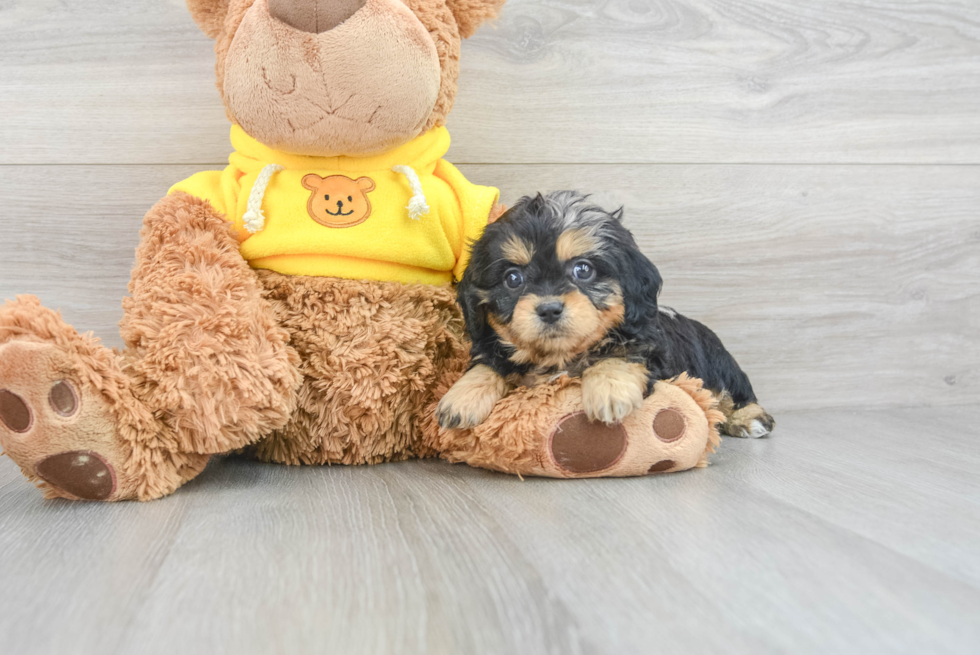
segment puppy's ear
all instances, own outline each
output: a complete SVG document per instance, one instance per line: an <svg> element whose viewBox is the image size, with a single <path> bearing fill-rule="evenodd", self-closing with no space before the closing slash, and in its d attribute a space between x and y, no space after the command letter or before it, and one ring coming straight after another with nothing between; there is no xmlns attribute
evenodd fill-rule
<svg viewBox="0 0 980 655"><path fill-rule="evenodd" d="M654 264L632 243L622 248L622 255L624 263L619 281L623 291L625 313L622 329L628 332L639 332L643 325L656 316L658 309L657 299L662 287L662 278Z"/></svg>
<svg viewBox="0 0 980 655"><path fill-rule="evenodd" d="M194 21L207 36L213 39L220 35L227 12L230 0L185 0Z"/></svg>
<svg viewBox="0 0 980 655"><path fill-rule="evenodd" d="M497 16L499 10L506 0L447 0L447 5L455 17L461 38L468 38L474 34L482 23Z"/></svg>
<svg viewBox="0 0 980 655"><path fill-rule="evenodd" d="M464 273L463 277L457 285L457 301L461 308L465 323L466 331L474 345L485 339L488 333L492 331L488 321L486 309L480 301L477 289L473 283L472 274Z"/></svg>

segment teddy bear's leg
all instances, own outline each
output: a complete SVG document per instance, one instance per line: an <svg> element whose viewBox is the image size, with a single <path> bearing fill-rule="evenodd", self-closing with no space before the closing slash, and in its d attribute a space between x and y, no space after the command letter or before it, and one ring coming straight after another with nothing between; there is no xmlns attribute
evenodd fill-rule
<svg viewBox="0 0 980 655"><path fill-rule="evenodd" d="M250 448L250 453L262 460L298 464L354 464L375 463L435 454L425 438L422 422L444 390L447 371L461 372L467 358L462 319L451 287L289 276L263 271L261 277L280 322L290 331L292 343L300 355L304 378L295 412L289 424Z"/></svg>
<svg viewBox="0 0 980 655"><path fill-rule="evenodd" d="M444 430L443 453L450 460L517 474L568 478L637 476L706 466L708 456L720 442L717 427L724 419L712 394L702 388L699 380L682 376L675 380L658 382L652 394L620 423L610 424L590 421L584 412L580 382L568 378L529 389L519 389L499 403L486 421L473 430Z"/></svg>
<svg viewBox="0 0 980 655"><path fill-rule="evenodd" d="M277 328L271 308L262 298L257 278L242 260L226 223L205 203L185 195L166 197L146 215L121 331L130 348L122 355L102 347L95 338L80 335L35 298L23 297L0 309L0 443L28 477L43 486L49 496L102 500L149 499L168 494L202 470L210 454L240 447L287 421L299 375L284 329Z"/></svg>
<svg viewBox="0 0 980 655"><path fill-rule="evenodd" d="M119 355L101 346L96 338L80 335L55 312L42 306L35 297L22 296L0 308L0 446L21 468L25 476L43 489L47 497L94 500L150 499L169 493L204 469L208 456L179 453L174 448L173 435L133 393L130 377L123 371Z"/></svg>

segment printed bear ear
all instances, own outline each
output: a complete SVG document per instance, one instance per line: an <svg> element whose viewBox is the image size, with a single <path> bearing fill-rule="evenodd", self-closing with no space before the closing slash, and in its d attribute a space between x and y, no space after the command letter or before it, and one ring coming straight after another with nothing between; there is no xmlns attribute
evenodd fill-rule
<svg viewBox="0 0 980 655"><path fill-rule="evenodd" d="M187 6L195 22L208 37L215 38L220 34L227 13L230 0L186 0Z"/></svg>
<svg viewBox="0 0 980 655"><path fill-rule="evenodd" d="M320 175L310 173L304 176L301 181L303 186L310 191L317 191L320 184L325 180Z"/></svg>
<svg viewBox="0 0 980 655"><path fill-rule="evenodd" d="M374 190L375 186L374 180L369 177L361 177L356 180L357 187L364 193L367 193Z"/></svg>
<svg viewBox="0 0 980 655"><path fill-rule="evenodd" d="M447 0L447 5L455 17L461 38L468 38L474 34L482 23L497 16L498 12L506 0Z"/></svg>

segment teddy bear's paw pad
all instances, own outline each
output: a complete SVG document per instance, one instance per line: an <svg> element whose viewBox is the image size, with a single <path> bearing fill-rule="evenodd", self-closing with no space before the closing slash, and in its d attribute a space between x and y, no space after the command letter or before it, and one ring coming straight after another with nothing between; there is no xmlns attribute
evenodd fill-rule
<svg viewBox="0 0 980 655"><path fill-rule="evenodd" d="M29 432L34 422L34 413L26 401L19 395L6 389L0 389L0 421L10 430L17 433L24 433ZM74 384L67 380L58 380L51 387L48 394L48 402L52 410L63 418L69 418L75 415L79 408L79 397Z"/></svg>
<svg viewBox="0 0 980 655"><path fill-rule="evenodd" d="M676 441L684 435L686 430L686 422L683 415L678 410L670 408L663 408L656 415L653 422L653 429L655 434L661 441L669 443Z"/></svg>
<svg viewBox="0 0 980 655"><path fill-rule="evenodd" d="M48 401L52 409L59 415L64 418L68 418L74 415L79 409L79 397L74 384L67 380L59 380L52 385L48 395Z"/></svg>
<svg viewBox="0 0 980 655"><path fill-rule="evenodd" d="M608 424L590 421L584 412L576 412L561 419L550 437L550 453L557 467L563 471L572 474L593 474L613 467L623 456L627 450L628 440L625 428L620 424Z"/></svg>
<svg viewBox="0 0 980 655"><path fill-rule="evenodd" d="M657 462L650 466L647 473L650 474L670 472L678 465L674 460L666 459Z"/></svg>
<svg viewBox="0 0 980 655"><path fill-rule="evenodd" d="M35 464L36 475L47 483L80 499L87 500L107 500L116 489L116 476L112 467L99 455L92 451L80 450L60 453L45 458Z"/></svg>
<svg viewBox="0 0 980 655"><path fill-rule="evenodd" d="M115 421L106 401L98 391L82 385L71 354L50 343L14 341L0 347L0 444L4 453L16 462L28 477L41 479L58 496L90 500L106 500L117 491L117 463L125 461L127 452L118 441Z"/></svg>
<svg viewBox="0 0 980 655"><path fill-rule="evenodd" d="M33 414L25 401L19 396L5 389L0 389L0 421L10 430L17 433L24 433L29 431L33 423Z"/></svg>

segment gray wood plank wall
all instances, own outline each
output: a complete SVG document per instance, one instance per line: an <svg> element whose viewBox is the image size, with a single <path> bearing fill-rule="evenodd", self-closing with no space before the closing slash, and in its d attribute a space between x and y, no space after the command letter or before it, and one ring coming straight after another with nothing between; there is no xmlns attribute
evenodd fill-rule
<svg viewBox="0 0 980 655"><path fill-rule="evenodd" d="M579 2L511 0L498 22L464 44L459 98L449 124L455 142L449 156L475 181L501 187L506 202L528 192L573 187L594 193L607 206L625 204L628 222L667 280L662 301L712 326L748 370L764 403L772 409L966 404L980 402L980 4L970 1L863 0L848 2L621 0ZM174 182L200 169L220 167L228 155L227 122L214 86L212 46L194 26L180 0L9 0L0 5L0 297L34 292L83 330L93 329L112 345L120 345L115 329L142 214Z"/></svg>

